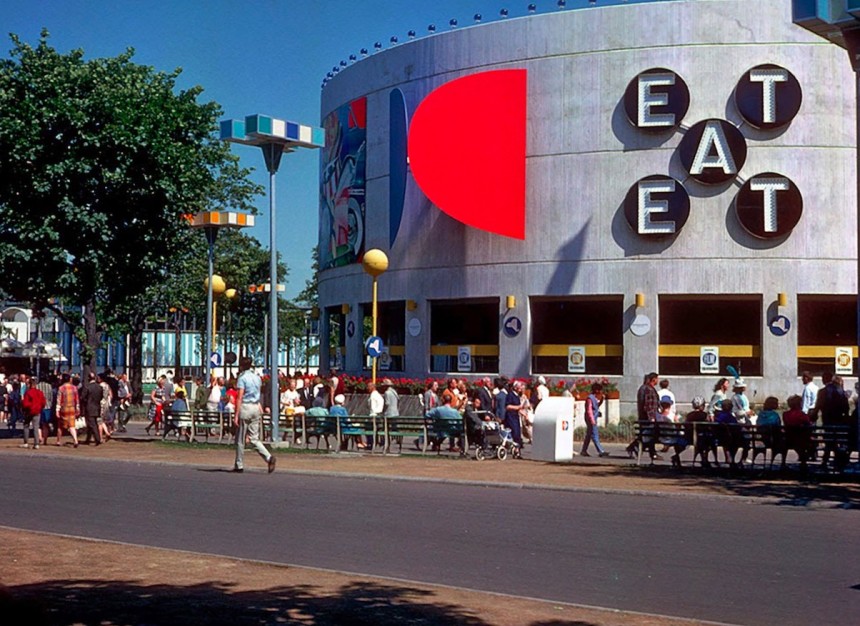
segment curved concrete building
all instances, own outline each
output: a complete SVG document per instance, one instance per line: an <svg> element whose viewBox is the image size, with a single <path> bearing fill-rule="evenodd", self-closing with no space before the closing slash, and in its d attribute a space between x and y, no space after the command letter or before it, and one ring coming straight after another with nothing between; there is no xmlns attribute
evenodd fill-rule
<svg viewBox="0 0 860 626"><path fill-rule="evenodd" d="M337 346L321 364L357 374L368 368L364 347L370 315L371 281L359 262L366 249L385 250L390 267L379 279L379 329L385 348L380 365L391 376L495 375L608 378L619 383L623 400L632 400L643 374L653 370L670 379L680 401L708 392L729 365L740 370L754 400L800 392L799 372L856 371L857 315L856 81L844 51L794 24L789 0L722 0L679 0L550 12L455 29L390 47L341 70L322 90L322 117L328 134L322 173L320 244L322 331Z"/></svg>

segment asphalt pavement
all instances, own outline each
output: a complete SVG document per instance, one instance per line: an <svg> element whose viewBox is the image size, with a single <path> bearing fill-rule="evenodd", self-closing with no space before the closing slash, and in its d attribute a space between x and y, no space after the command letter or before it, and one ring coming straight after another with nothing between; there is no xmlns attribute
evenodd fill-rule
<svg viewBox="0 0 860 626"><path fill-rule="evenodd" d="M855 531L860 513L852 506L801 506L757 499L649 497L625 493L595 493L429 482L256 471L236 475L226 467L83 459L70 449L64 456L30 453L0 455L5 487L0 494L0 525L138 544L382 576L559 601L740 624L855 623L860 611L860 538Z"/></svg>

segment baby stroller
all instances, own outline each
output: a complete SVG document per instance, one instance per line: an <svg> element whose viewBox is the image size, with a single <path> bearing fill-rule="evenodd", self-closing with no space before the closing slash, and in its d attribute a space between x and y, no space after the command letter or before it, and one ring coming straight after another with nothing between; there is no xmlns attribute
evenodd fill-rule
<svg viewBox="0 0 860 626"><path fill-rule="evenodd" d="M482 426L480 440L475 451L475 458L480 461L488 458L495 457L501 460L505 460L510 452L515 458L520 456L519 446L513 440L510 429L502 428L496 421L485 422Z"/></svg>

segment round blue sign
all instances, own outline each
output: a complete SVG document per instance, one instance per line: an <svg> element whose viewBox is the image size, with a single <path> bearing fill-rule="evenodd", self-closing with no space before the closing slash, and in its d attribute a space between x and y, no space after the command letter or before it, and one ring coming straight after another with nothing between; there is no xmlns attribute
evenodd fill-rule
<svg viewBox="0 0 860 626"><path fill-rule="evenodd" d="M776 336L783 336L788 333L791 327L790 319L783 315L779 315L770 322L769 327L770 331Z"/></svg>
<svg viewBox="0 0 860 626"><path fill-rule="evenodd" d="M717 362L717 355L712 352L705 352L702 356L702 361L705 365L710 366L714 366Z"/></svg>
<svg viewBox="0 0 860 626"><path fill-rule="evenodd" d="M220 367L222 364L222 355L218 352L212 352L210 358L210 362L213 367Z"/></svg>
<svg viewBox="0 0 860 626"><path fill-rule="evenodd" d="M512 338L517 336L521 332L522 328L522 321L517 317L513 316L508 318L504 322L503 327L503 331L505 335Z"/></svg>
<svg viewBox="0 0 860 626"><path fill-rule="evenodd" d="M372 358L378 358L383 352L384 347L383 342L381 338L377 336L370 336L365 344L366 354Z"/></svg>
<svg viewBox="0 0 860 626"><path fill-rule="evenodd" d="M347 324L347 334L350 338L354 336L355 332L355 325L354 321L350 320Z"/></svg>

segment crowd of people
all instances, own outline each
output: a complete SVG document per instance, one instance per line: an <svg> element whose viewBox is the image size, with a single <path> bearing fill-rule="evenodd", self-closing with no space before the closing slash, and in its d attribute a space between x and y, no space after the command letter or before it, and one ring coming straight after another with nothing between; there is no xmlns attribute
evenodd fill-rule
<svg viewBox="0 0 860 626"><path fill-rule="evenodd" d="M117 430L124 430L131 394L126 373L116 377L108 368L100 374L90 373L85 381L68 373L41 377L0 372L0 421L5 420L10 430L22 426L22 446L38 448L52 437L58 446L67 434L76 448L79 444L79 430L85 437L84 444L102 445ZM820 388L808 371L802 374L802 387L786 400L787 408L780 413L780 399L769 395L758 410L751 405L743 378L719 378L709 395L694 396L689 412L680 408L668 380L653 372L646 375L637 393L637 419L658 422L700 422L767 426L858 425L858 394L846 392L842 378L825 371ZM477 441L489 421L508 429L518 449L531 439L534 410L550 393L543 375L529 381L485 377L472 383L452 377L443 383L430 379L419 399L425 417L446 420L463 420L471 441ZM229 413L237 430L243 402L239 378L211 377L208 385L199 377L190 398L184 379L169 372L158 379L149 396L147 433L168 436L166 416L172 411L205 410ZM344 380L336 372L327 377L299 373L281 380L280 409L282 415L338 416L344 435L340 445L343 450L350 444L363 451L381 443L351 432ZM387 377L376 384L368 383L364 407L351 404L355 414L376 417L399 417L400 398L394 383ZM592 444L599 456L609 456L600 443L598 424L604 400L603 386L594 382L585 402L585 435L579 455L587 457ZM262 415L270 412L270 379L260 379L260 394L253 395ZM463 452L463 437L447 437L448 451ZM443 447L446 438L436 438L428 443L434 450ZM638 439L626 448L631 457L638 452ZM656 460L668 449L651 449L647 451Z"/></svg>
<svg viewBox="0 0 860 626"><path fill-rule="evenodd" d="M830 372L823 372L821 387L817 386L811 373L806 371L802 373L802 388L786 399L787 409L779 414L780 400L774 396L767 396L759 411L754 410L746 393L747 386L743 378L720 378L714 386L708 402L703 395L694 397L691 402L692 410L682 416L667 379L661 380L656 372L646 374L637 394L637 416L640 421L669 422L681 421L685 423L706 422L728 425L754 425L765 429L777 427L800 428L820 424L824 426L844 426L854 430L853 441L857 439L858 415L858 387L852 394L845 390L843 379ZM639 441L635 439L626 449L631 458L638 451ZM748 446L740 445L741 465L747 460ZM648 451L653 459L663 459L652 445ZM678 451L672 458L673 463L679 464ZM825 449L825 465L829 450ZM666 452L669 446L664 446L662 452ZM735 459L726 459L733 464Z"/></svg>
<svg viewBox="0 0 860 626"><path fill-rule="evenodd" d="M537 377L530 391L522 381L511 381L501 376L494 380L487 377L470 387L465 380L454 378L447 379L442 390L437 380L429 381L419 399L425 417L454 420L465 420L472 441L487 421L494 421L509 429L515 443L521 448L525 439L530 441L534 407L549 394L544 377ZM343 382L336 373L330 377L295 376L285 381L286 388L280 395L281 413L287 415L336 415L341 418L342 431L347 433L340 443L342 449L346 449L352 439L355 447L361 450L371 449L380 442L350 434L349 414L345 407L345 391ZM400 415L399 395L392 380L387 378L375 383L368 383L366 405L354 408L355 414L373 417L396 417ZM448 451L463 452L462 437L448 438ZM438 438L429 442L432 449L437 449L446 443ZM423 444L419 439L416 446Z"/></svg>
<svg viewBox="0 0 860 626"><path fill-rule="evenodd" d="M84 444L100 445L110 439L115 430L124 430L131 396L126 374L115 376L109 368L99 374L90 373L85 381L68 373L47 375L40 378L23 373L8 376L0 369L0 422L5 421L9 429L14 431L21 424L23 442L21 447L38 449L53 437L57 446L62 445L64 434L70 436L74 447L80 445L78 430L82 430L85 437Z"/></svg>

